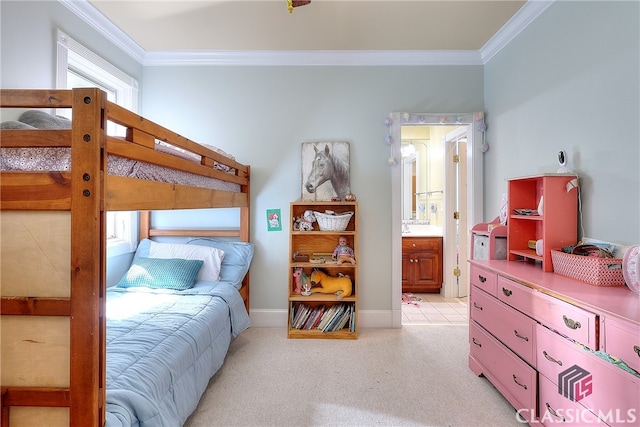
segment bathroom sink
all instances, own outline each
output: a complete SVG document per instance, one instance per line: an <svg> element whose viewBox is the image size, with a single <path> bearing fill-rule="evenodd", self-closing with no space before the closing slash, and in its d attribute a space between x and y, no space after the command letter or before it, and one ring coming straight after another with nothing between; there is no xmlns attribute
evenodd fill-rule
<svg viewBox="0 0 640 427"><path fill-rule="evenodd" d="M403 226L403 230L402 235L407 237L412 236L422 237L427 236L443 236L443 228L438 226L427 224L407 224Z"/></svg>

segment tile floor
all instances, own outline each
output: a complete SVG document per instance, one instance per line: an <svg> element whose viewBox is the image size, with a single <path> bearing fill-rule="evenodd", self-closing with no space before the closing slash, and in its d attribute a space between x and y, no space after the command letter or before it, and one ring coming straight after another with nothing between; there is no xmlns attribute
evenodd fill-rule
<svg viewBox="0 0 640 427"><path fill-rule="evenodd" d="M409 325L446 324L468 324L467 297L460 298L446 299L438 294L428 294L412 293L413 299L420 299L413 304L402 303L402 325Z"/></svg>

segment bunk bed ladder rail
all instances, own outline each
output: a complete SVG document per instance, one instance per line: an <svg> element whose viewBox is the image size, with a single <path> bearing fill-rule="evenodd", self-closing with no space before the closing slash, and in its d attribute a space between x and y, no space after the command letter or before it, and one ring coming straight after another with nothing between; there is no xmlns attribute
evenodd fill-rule
<svg viewBox="0 0 640 427"><path fill-rule="evenodd" d="M69 298L1 295L0 316L52 316L69 318L69 387L1 385L1 425L9 427L11 407L69 408L68 417L70 426L104 426L105 416L104 400L105 395L106 344L105 340L106 326L104 314L105 276L104 213L103 209L104 185L103 169L106 164L103 154L106 124L106 93L94 88L70 90L0 90L0 103L3 108L73 108L71 140L57 145L71 147L72 155L71 173L46 172L21 174L2 173L2 210L57 210L70 211L71 233ZM38 200L21 200L13 195L28 190ZM20 147L16 131L3 131L3 135ZM47 191L36 187L46 182L56 197L47 197ZM69 131L33 131L40 132L68 136Z"/></svg>

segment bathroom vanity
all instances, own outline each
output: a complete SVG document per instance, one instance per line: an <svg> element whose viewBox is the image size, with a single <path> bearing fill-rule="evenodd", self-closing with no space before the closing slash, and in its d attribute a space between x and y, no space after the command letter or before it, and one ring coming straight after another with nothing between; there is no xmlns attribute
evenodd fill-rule
<svg viewBox="0 0 640 427"><path fill-rule="evenodd" d="M403 234L402 241L402 292L421 293L439 293L441 289L443 280L443 240L442 236L411 235L407 234Z"/></svg>

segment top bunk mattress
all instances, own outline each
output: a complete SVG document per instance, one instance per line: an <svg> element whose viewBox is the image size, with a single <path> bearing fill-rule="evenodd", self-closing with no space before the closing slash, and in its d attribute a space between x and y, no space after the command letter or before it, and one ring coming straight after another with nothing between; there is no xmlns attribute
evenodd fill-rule
<svg viewBox="0 0 640 427"><path fill-rule="evenodd" d="M113 155L107 155L107 173L111 175L204 188L234 192L240 192L241 188L239 184L166 167L146 162ZM71 148L65 147L26 147L16 148L0 147L0 171L70 171L71 159ZM22 114L17 121L8 121L0 123L0 129L71 129L71 123L69 119L36 110L31 110ZM175 156L193 162L199 163L199 156L168 145L160 141L156 141L155 151ZM204 145L208 148L230 159L235 161L234 157L214 146ZM213 167L219 171L231 173L235 170L216 162Z"/></svg>
<svg viewBox="0 0 640 427"><path fill-rule="evenodd" d="M235 192L240 192L240 184L203 176L113 155L108 155L107 160L107 168L108 174L113 175L205 188ZM2 147L0 151L0 171L69 171L71 162L71 148L6 148Z"/></svg>

